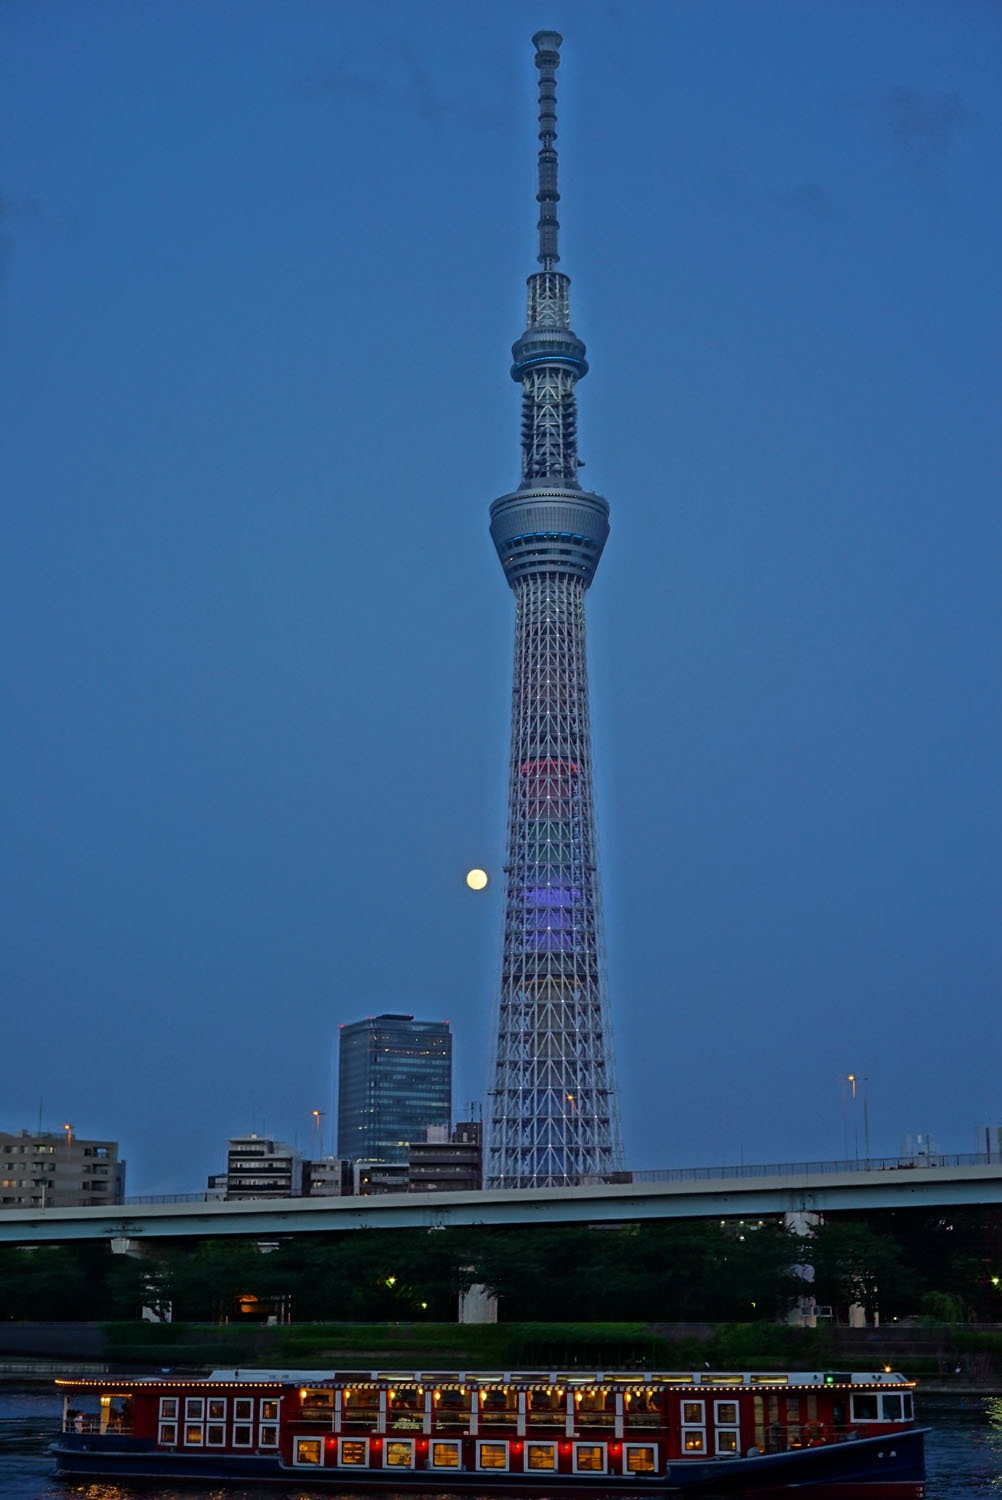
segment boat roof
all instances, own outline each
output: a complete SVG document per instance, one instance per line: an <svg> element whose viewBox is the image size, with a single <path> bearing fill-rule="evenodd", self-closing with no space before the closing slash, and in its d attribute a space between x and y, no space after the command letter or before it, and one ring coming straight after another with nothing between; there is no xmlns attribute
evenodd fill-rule
<svg viewBox="0 0 1002 1500"><path fill-rule="evenodd" d="M750 1371L728 1372L712 1370L677 1372L629 1371L567 1371L372 1371L317 1369L254 1369L239 1367L213 1370L209 1375L187 1375L166 1370L158 1374L67 1377L56 1380L59 1386L77 1388L107 1388L110 1384L128 1388L224 1385L283 1387L465 1387L498 1387L551 1388L555 1387L658 1388L835 1388L860 1385L879 1386L914 1386L903 1374L886 1369L868 1372L830 1371Z"/></svg>

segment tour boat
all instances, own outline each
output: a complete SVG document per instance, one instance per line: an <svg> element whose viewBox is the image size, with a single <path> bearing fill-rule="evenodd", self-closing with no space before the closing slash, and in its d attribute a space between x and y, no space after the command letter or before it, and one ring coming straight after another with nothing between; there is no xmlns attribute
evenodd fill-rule
<svg viewBox="0 0 1002 1500"><path fill-rule="evenodd" d="M175 1375L61 1379L64 1408L61 1436L53 1446L59 1475L111 1481L146 1479L245 1484L295 1483L341 1490L587 1496L786 1496L794 1489L816 1500L920 1500L924 1495L923 1430L915 1424L912 1383L898 1373L801 1372L399 1372L232 1370L197 1379Z"/></svg>

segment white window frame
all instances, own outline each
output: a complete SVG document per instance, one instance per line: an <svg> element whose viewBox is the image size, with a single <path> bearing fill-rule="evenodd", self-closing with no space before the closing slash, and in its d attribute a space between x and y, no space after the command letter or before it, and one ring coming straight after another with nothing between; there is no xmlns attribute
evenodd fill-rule
<svg viewBox="0 0 1002 1500"><path fill-rule="evenodd" d="M370 1451L368 1438L362 1437L350 1437L341 1436L338 1442L338 1465L351 1469L360 1469L370 1467ZM343 1451L345 1443L361 1444L364 1450L364 1463L360 1464L351 1463L346 1465L343 1458Z"/></svg>
<svg viewBox="0 0 1002 1500"><path fill-rule="evenodd" d="M324 1466L324 1437L304 1436L295 1436L293 1447L293 1464L297 1466L315 1470ZM319 1463L315 1463L311 1460L300 1459L299 1455L302 1447L307 1444L318 1444L320 1451Z"/></svg>
<svg viewBox="0 0 1002 1500"><path fill-rule="evenodd" d="M206 1412L206 1421L216 1423L221 1422L225 1424L227 1417L227 1411L228 1403L225 1397L211 1397L207 1399ZM221 1410L213 1414L211 1410L213 1406L221 1407Z"/></svg>
<svg viewBox="0 0 1002 1500"><path fill-rule="evenodd" d="M204 1422L205 1418L205 1397L186 1397L184 1401L184 1420L186 1424Z"/></svg>
<svg viewBox="0 0 1002 1500"><path fill-rule="evenodd" d="M179 1417L178 1402L178 1397L161 1397L159 1403L159 1417L160 1421L172 1421L177 1422Z"/></svg>
<svg viewBox="0 0 1002 1500"><path fill-rule="evenodd" d="M253 1398L239 1397L241 1398L234 1398L233 1413L233 1418L234 1422L249 1422L253 1425L254 1417L254 1405ZM246 1403L248 1409L246 1415L242 1414L239 1410L240 1406Z"/></svg>
<svg viewBox="0 0 1002 1500"><path fill-rule="evenodd" d="M276 1449L279 1445L279 1423L270 1421L264 1423L260 1423L258 1429L258 1447L262 1449Z"/></svg>
<svg viewBox="0 0 1002 1500"><path fill-rule="evenodd" d="M178 1440L178 1423L176 1419L171 1419L166 1421L160 1421L158 1427L158 1445L176 1447Z"/></svg>
<svg viewBox="0 0 1002 1500"><path fill-rule="evenodd" d="M880 1415L882 1407L879 1392L871 1391L865 1391L858 1394L852 1393L850 1405L851 1415L850 1419L852 1424L859 1422L872 1423L883 1421ZM878 1414L872 1416L862 1416L857 1414L856 1404L859 1399L874 1400Z"/></svg>
<svg viewBox="0 0 1002 1500"><path fill-rule="evenodd" d="M206 1421L205 1446L222 1447L226 1445L226 1425L225 1420L215 1419ZM219 1438L214 1440L210 1435L214 1429L218 1429L221 1434Z"/></svg>
<svg viewBox="0 0 1002 1500"><path fill-rule="evenodd" d="M253 1448L253 1443L254 1429L252 1421L248 1420L246 1421L242 1420L235 1420L232 1429L232 1444L234 1448ZM248 1435L246 1441L242 1441L238 1436L238 1428L246 1428Z"/></svg>
<svg viewBox="0 0 1002 1500"><path fill-rule="evenodd" d="M483 1472L507 1472L510 1466L509 1462L510 1458L509 1448L506 1440L489 1439L477 1441L477 1470ZM500 1447L504 1452L505 1461L503 1466L494 1465L485 1466L482 1461L483 1448L488 1447Z"/></svg>
<svg viewBox="0 0 1002 1500"><path fill-rule="evenodd" d="M623 1448L623 1474L656 1474L658 1470L658 1447L656 1443L624 1443ZM629 1468L629 1456L631 1451L645 1450L653 1454L653 1465L651 1469L634 1470Z"/></svg>
<svg viewBox="0 0 1002 1500"><path fill-rule="evenodd" d="M572 1461L572 1468L574 1473L603 1474L608 1472L608 1458L607 1445L603 1442L575 1442L573 1446ZM597 1469L589 1467L583 1469L579 1467L579 1452L583 1449L593 1450L598 1449L601 1457L601 1467Z"/></svg>
<svg viewBox="0 0 1002 1500"><path fill-rule="evenodd" d="M532 1439L526 1439L524 1450L524 1473L541 1474L556 1473L558 1469L558 1461L557 1446L556 1442L539 1441ZM540 1448L548 1450L553 1460L552 1465L548 1468L537 1468L529 1466L529 1448Z"/></svg>
<svg viewBox="0 0 1002 1500"><path fill-rule="evenodd" d="M430 1441L430 1451L429 1468L443 1472L460 1471L462 1454L460 1441L450 1439L442 1439L433 1437ZM455 1451L457 1461L453 1464L445 1465L435 1462L434 1454L437 1447L447 1447Z"/></svg>
<svg viewBox="0 0 1002 1500"><path fill-rule="evenodd" d="M183 1423L183 1445L200 1448L205 1446L205 1423L186 1419ZM189 1432L197 1433L198 1437L189 1437Z"/></svg>
<svg viewBox="0 0 1002 1500"><path fill-rule="evenodd" d="M681 1446L682 1456L692 1453L698 1453L705 1456L707 1452L706 1441L706 1427L686 1426L681 1429ZM698 1447L690 1447L686 1439L697 1436L700 1440Z"/></svg>
<svg viewBox="0 0 1002 1500"><path fill-rule="evenodd" d="M735 1399L722 1398L714 1401L715 1452L719 1456L740 1456L741 1448L740 1423L740 1406ZM722 1415L721 1408L731 1408L734 1412L734 1418L729 1418ZM729 1439L733 1446L722 1446L721 1438Z"/></svg>
<svg viewBox="0 0 1002 1500"><path fill-rule="evenodd" d="M413 1438L402 1438L392 1434L388 1434L384 1437L383 1452L383 1471L391 1469L413 1470L415 1466L415 1443ZM409 1460L407 1464L397 1463L390 1464L388 1454L391 1446L407 1447L409 1455Z"/></svg>

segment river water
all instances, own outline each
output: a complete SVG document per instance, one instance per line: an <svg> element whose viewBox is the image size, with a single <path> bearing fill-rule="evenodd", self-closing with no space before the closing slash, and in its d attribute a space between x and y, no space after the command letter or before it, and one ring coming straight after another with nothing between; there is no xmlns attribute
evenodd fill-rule
<svg viewBox="0 0 1002 1500"><path fill-rule="evenodd" d="M152 1500L249 1500L275 1500L276 1490L221 1488L141 1489L103 1484L55 1480L48 1446L57 1434L62 1400L47 1388L0 1385L0 1497L4 1500ZM921 1402L919 1416L932 1429L927 1440L928 1500L970 1500L974 1497L993 1496L1002 1500L1002 1397L927 1397ZM331 1500L331 1492L291 1486L281 1492L286 1500Z"/></svg>

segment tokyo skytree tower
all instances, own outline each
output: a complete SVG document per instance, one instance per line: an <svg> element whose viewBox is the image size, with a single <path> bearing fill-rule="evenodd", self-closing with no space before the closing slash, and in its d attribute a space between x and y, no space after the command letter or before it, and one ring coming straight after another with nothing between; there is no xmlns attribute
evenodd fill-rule
<svg viewBox="0 0 1002 1500"><path fill-rule="evenodd" d="M594 817L583 602L609 534L608 503L578 484L576 383L587 371L584 345L570 328L569 278L557 269L557 174L555 93L561 35L544 30L533 36L539 79L538 271L528 277L528 326L514 345L511 375L522 387L522 476L519 488L491 505L491 535L516 603L503 959L492 1091L487 1112L487 1182L496 1188L564 1185L605 1176L623 1166L606 980Z"/></svg>

